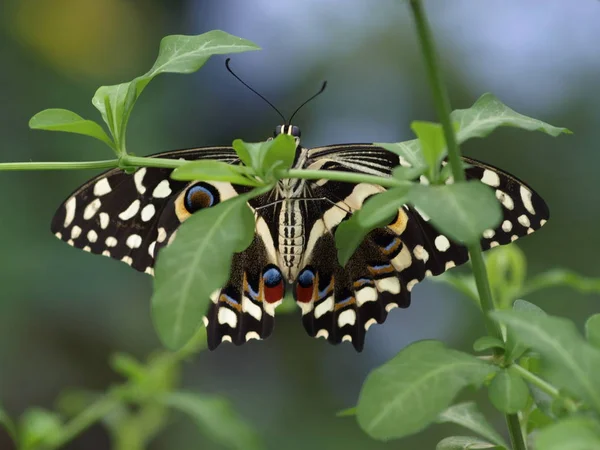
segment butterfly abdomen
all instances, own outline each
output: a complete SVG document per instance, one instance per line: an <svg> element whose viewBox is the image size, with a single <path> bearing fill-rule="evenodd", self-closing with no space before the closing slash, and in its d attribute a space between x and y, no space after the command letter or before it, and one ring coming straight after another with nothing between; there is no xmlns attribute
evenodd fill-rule
<svg viewBox="0 0 600 450"><path fill-rule="evenodd" d="M298 201L290 200L282 203L279 219L278 249L281 262L281 266L290 282L294 281L300 265L305 246L305 230L303 216Z"/></svg>

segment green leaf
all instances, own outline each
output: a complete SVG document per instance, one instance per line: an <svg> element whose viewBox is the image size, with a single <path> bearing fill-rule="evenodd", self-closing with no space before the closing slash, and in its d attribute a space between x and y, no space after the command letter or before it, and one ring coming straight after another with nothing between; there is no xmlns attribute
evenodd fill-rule
<svg viewBox="0 0 600 450"><path fill-rule="evenodd" d="M554 420L543 412L543 411L538 408L537 407L527 415L527 432L530 433L535 430L544 428L550 424L554 422Z"/></svg>
<svg viewBox="0 0 600 450"><path fill-rule="evenodd" d="M475 450L498 449L504 448L503 447L499 447L493 444L475 437L467 436L453 436L444 439L437 444L436 450Z"/></svg>
<svg viewBox="0 0 600 450"><path fill-rule="evenodd" d="M492 443L502 446L507 447L507 445L503 439L487 421L478 409L476 404L472 402L467 402L454 405L450 407L440 414L437 421L439 423L453 423L464 427L480 435Z"/></svg>
<svg viewBox="0 0 600 450"><path fill-rule="evenodd" d="M251 42L218 30L214 30L197 36L174 35L165 37L161 40L158 57L150 70L143 75L136 78L129 82L111 86L103 86L97 90L92 102L99 111L112 132L119 150L124 149L125 130L134 105L144 89L153 78L162 73L174 73L187 74L197 71L212 55L238 53L258 49L260 48Z"/></svg>
<svg viewBox="0 0 600 450"><path fill-rule="evenodd" d="M471 181L439 186L433 186L415 185L408 193L409 200L425 214L430 217L432 223L443 233L454 240L463 243L472 243L479 242L485 229L496 228L502 218L502 212L499 204L490 188L477 181Z"/></svg>
<svg viewBox="0 0 600 450"><path fill-rule="evenodd" d="M519 296L525 281L527 266L525 256L521 250L515 245L500 246L487 254L486 264L488 271L488 276L495 304L500 309L506 309L510 308L515 299Z"/></svg>
<svg viewBox="0 0 600 450"><path fill-rule="evenodd" d="M395 154L404 159L404 163L403 166L408 166L414 168L420 168L427 169L427 164L421 151L421 147L418 139L411 140L398 143L374 143L374 145L381 147Z"/></svg>
<svg viewBox="0 0 600 450"><path fill-rule="evenodd" d="M516 337L541 355L543 364L541 373L553 384L585 402L600 413L600 377L596 376L600 371L600 351L584 340L573 323L567 319L541 315L537 313L518 311L496 311L490 314L493 319L506 325L509 333L514 333Z"/></svg>
<svg viewBox="0 0 600 450"><path fill-rule="evenodd" d="M222 397L203 395L187 392L174 392L166 395L161 399L163 404L181 411L187 414L194 419L203 434L215 442L231 449L250 450L256 450L264 448L259 436L249 425L240 419L229 402Z"/></svg>
<svg viewBox="0 0 600 450"><path fill-rule="evenodd" d="M62 423L58 415L52 412L37 407L29 409L24 413L19 422L19 442L21 450L32 450L40 447L52 441L60 432L62 427Z"/></svg>
<svg viewBox="0 0 600 450"><path fill-rule="evenodd" d="M396 166L392 171L392 177L399 180L404 181L411 181L417 179L419 176L424 174L427 170L426 166L416 167L410 167Z"/></svg>
<svg viewBox="0 0 600 450"><path fill-rule="evenodd" d="M515 414L526 407L529 397L529 391L526 383L518 374L510 369L504 369L497 374L492 381L488 389L489 398L494 406L499 410L507 414Z"/></svg>
<svg viewBox="0 0 600 450"><path fill-rule="evenodd" d="M526 342L521 341L517 336L509 332L506 339L506 359L510 361L518 360L529 348ZM521 299L517 299L513 304L513 309L516 311L522 311L534 313L540 315L546 315L546 313L539 307L531 303Z"/></svg>
<svg viewBox="0 0 600 450"><path fill-rule="evenodd" d="M246 195L242 195L194 214L182 224L173 243L161 251L157 262L154 293L152 299L152 311L155 326L163 343L170 349L178 349L184 346L202 324L202 319L208 308L210 295L227 282L233 254L242 251L250 245L254 235L254 216L246 203L250 197Z"/></svg>
<svg viewBox="0 0 600 450"><path fill-rule="evenodd" d="M362 429L375 439L386 440L411 435L425 428L434 421L442 411L448 407L460 390L469 385L479 386L488 376L496 371L496 367L468 354L446 348L440 341L421 341L410 345L404 349L395 357L370 373L362 388L357 407L357 420Z"/></svg>
<svg viewBox="0 0 600 450"><path fill-rule="evenodd" d="M416 135L420 143L423 156L429 170L429 174L428 178L432 181L437 181L440 164L446 150L446 143L441 125L437 123L417 121L411 122L411 128Z"/></svg>
<svg viewBox="0 0 600 450"><path fill-rule="evenodd" d="M198 180L209 181L226 181L234 184L250 186L260 186L259 182L245 175L250 172L246 167L229 164L221 161L207 160L197 160L185 164L175 169L170 177L176 180L187 181L194 181Z"/></svg>
<svg viewBox="0 0 600 450"><path fill-rule="evenodd" d="M351 407L338 412L336 415L336 417L348 417L355 416L356 414L357 408L355 407Z"/></svg>
<svg viewBox="0 0 600 450"><path fill-rule="evenodd" d="M474 342L473 347L474 351L479 352L483 352L492 349L497 348L504 349L505 344L499 339L495 337L491 336L484 336L479 338Z"/></svg>
<svg viewBox="0 0 600 450"><path fill-rule="evenodd" d="M17 429L15 423L5 410L4 410L0 404L0 427L3 427L11 438L13 442L17 443Z"/></svg>
<svg viewBox="0 0 600 450"><path fill-rule="evenodd" d="M46 109L34 115L29 122L29 128L34 129L69 132L93 137L107 144L111 149L115 149L115 145L110 137L106 133L99 124L93 121L84 119L74 112L64 109Z"/></svg>
<svg viewBox="0 0 600 450"><path fill-rule="evenodd" d="M542 289L557 287L568 287L582 293L596 293L600 294L600 278L585 277L571 271L559 269L555 269L543 273L530 280L525 286L521 295L524 296Z"/></svg>
<svg viewBox="0 0 600 450"><path fill-rule="evenodd" d="M590 317L586 322L585 327L585 331L588 342L598 348L600 348L600 314L595 314Z"/></svg>
<svg viewBox="0 0 600 450"><path fill-rule="evenodd" d="M296 142L292 136L281 134L274 139L257 143L249 143L237 138L233 143L233 147L240 158L245 165L254 169L257 174L264 177L273 169L282 170L286 170L290 168L294 161L296 148Z"/></svg>
<svg viewBox="0 0 600 450"><path fill-rule="evenodd" d="M518 113L505 105L489 92L481 96L471 108L453 111L451 114L451 121L459 123L459 130L457 133L457 139L459 143L475 137L485 137L497 128L501 126L509 126L531 131L541 131L555 137L563 133L571 133L568 129L564 128L555 127L539 120L528 117Z"/></svg>
<svg viewBox="0 0 600 450"><path fill-rule="evenodd" d="M548 426L539 431L535 437L535 446L536 450L596 450L600 448L600 424L592 419L587 417L570 417Z"/></svg>
<svg viewBox="0 0 600 450"><path fill-rule="evenodd" d="M400 186L373 196L366 200L361 209L355 212L348 220L344 221L338 225L335 234L336 247L338 251L338 260L343 268L369 232L376 228L386 225L398 213L398 209L402 207L406 202L406 194L411 186Z"/></svg>
<svg viewBox="0 0 600 450"><path fill-rule="evenodd" d="M110 358L110 364L114 371L127 378L137 381L141 381L146 375L146 367L131 355L120 352L113 353Z"/></svg>

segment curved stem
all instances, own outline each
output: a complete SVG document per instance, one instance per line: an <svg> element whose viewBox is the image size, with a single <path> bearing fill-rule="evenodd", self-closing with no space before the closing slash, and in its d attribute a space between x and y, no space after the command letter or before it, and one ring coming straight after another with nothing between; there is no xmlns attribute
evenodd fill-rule
<svg viewBox="0 0 600 450"><path fill-rule="evenodd" d="M354 173L339 171L328 171L300 169L290 169L284 173L283 178L314 179L324 179L352 183L368 183L390 188L392 187L405 186L410 185L410 182L389 177L383 177L359 173Z"/></svg>
<svg viewBox="0 0 600 450"><path fill-rule="evenodd" d="M451 122L450 115L451 110L447 92L441 76L437 54L434 46L433 37L420 0L410 0L410 4L415 21L418 35L420 41L437 114L442 126L448 150L448 158L452 171L455 180L459 182L466 179L460 158L460 151ZM479 243L474 243L467 246L470 256L477 287L480 298L485 324L489 334L502 340L502 334L499 325L491 320L489 313L494 310L494 305L485 265ZM518 416L514 414L507 414L506 419L511 439L513 450L526 450L526 446Z"/></svg>

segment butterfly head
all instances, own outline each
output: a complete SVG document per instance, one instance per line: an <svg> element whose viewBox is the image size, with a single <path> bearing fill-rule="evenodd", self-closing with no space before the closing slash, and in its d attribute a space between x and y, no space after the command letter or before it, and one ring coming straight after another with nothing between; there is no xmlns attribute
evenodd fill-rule
<svg viewBox="0 0 600 450"><path fill-rule="evenodd" d="M275 129L274 133L274 137L276 137L281 134L287 134L292 136L298 139L301 137L301 132L299 127L292 125L278 125Z"/></svg>

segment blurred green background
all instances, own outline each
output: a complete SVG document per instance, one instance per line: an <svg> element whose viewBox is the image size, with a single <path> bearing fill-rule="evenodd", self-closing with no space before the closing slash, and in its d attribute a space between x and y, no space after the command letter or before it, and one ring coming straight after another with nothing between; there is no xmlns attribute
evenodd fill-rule
<svg viewBox="0 0 600 450"><path fill-rule="evenodd" d="M264 50L235 56L231 65L241 77L288 114L328 79L328 91L304 109L295 121L302 129L304 146L348 142L399 141L411 138L410 120L436 120L406 2L397 0L277 0L52 0L3 0L0 6L0 162L109 159L109 150L91 139L74 135L30 131L26 123L35 112L50 107L68 108L88 118L100 119L90 100L97 86L126 81L146 71L154 60L160 38L168 34L197 34L217 28L257 42ZM468 108L483 92L491 91L510 107L558 126L568 127L576 134L557 138L505 129L484 140L469 141L464 153L498 166L529 182L546 200L551 210L551 222L540 232L519 242L527 255L531 274L560 266L599 277L600 189L597 174L600 158L600 52L600 1L508 0L425 2L440 50L454 108ZM151 279L115 261L77 251L54 238L48 229L54 211L67 196L94 172L0 172L0 401L13 416L36 404L50 408L61 391L72 386L99 391L120 380L106 364L112 351L127 351L141 358L160 346L152 327L150 313ZM434 337L463 350L485 330L473 304L443 286L426 281L413 292L413 307L392 313L384 325L371 329L363 352L357 355L349 344L334 347L305 335L298 313L279 317L273 337L264 341L202 353L185 366L184 387L225 395L260 432L271 449L428 449L453 429L439 425L414 438L384 444L371 442L350 418L335 418L335 411L354 405L366 374L412 341ZM267 138L280 120L273 111L226 72L223 58L215 57L199 72L191 76L166 75L155 80L139 101L130 122L128 149L139 155L186 147L230 144L235 137L255 142ZM551 313L568 315L578 322L598 309L598 298L555 289L528 298ZM201 438L192 422L178 415L152 445L151 449L221 448ZM108 435L98 425L71 443L68 449L109 449ZM485 413L503 430L503 417L488 408ZM0 449L10 448L8 438L0 431Z"/></svg>

